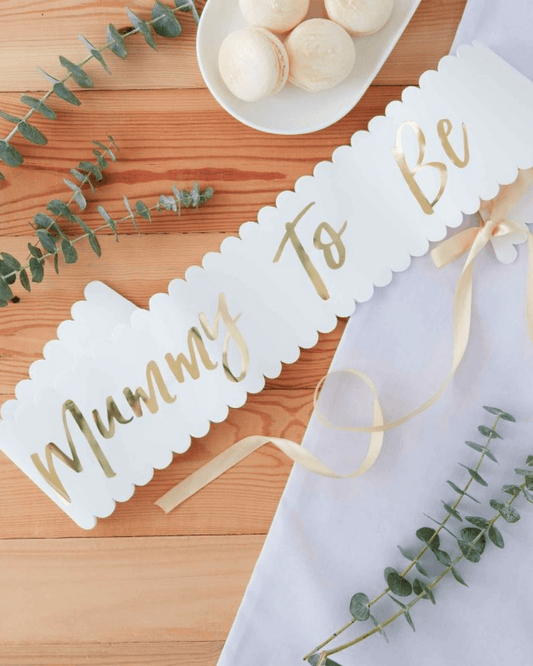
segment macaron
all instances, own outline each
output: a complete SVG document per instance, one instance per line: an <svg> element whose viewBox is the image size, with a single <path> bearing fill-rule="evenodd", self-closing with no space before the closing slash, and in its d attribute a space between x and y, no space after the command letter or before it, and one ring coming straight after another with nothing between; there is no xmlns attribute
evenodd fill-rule
<svg viewBox="0 0 533 666"><path fill-rule="evenodd" d="M249 26L230 33L223 41L219 51L218 59L219 71L224 82L231 92L238 98L244 101L251 102L256 101L279 92L286 83L289 72L289 62L287 52L282 42L275 35L263 28Z"/></svg>
<svg viewBox="0 0 533 666"><path fill-rule="evenodd" d="M274 33L282 33L287 32L300 23L305 17L309 9L310 0L239 0L240 8L245 19L250 25L262 27L267 29Z"/></svg>
<svg viewBox="0 0 533 666"><path fill-rule="evenodd" d="M393 8L394 0L325 0L325 9L330 19L336 22L347 30L352 35L360 35L371 34L381 29L388 21L391 15Z"/></svg>
<svg viewBox="0 0 533 666"><path fill-rule="evenodd" d="M286 39L285 44L289 58L289 82L309 92L315 92L327 89L336 85L346 78L353 68L356 55L354 43L347 31L338 24L328 19L317 18L304 21L295 28Z"/></svg>

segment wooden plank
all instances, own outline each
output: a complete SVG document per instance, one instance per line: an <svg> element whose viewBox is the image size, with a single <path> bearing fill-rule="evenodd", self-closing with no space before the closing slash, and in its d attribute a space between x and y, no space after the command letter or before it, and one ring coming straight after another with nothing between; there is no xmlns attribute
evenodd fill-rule
<svg viewBox="0 0 533 666"><path fill-rule="evenodd" d="M60 537L88 537L150 535L180 535L265 534L268 530L292 465L289 459L272 446L265 446L169 514L165 514L153 503L165 492L233 443L246 436L260 434L284 437L300 442L312 411L312 390L266 390L259 394L250 396L248 402L238 410L231 410L227 420L219 424L214 424L206 437L192 441L191 448L185 453L177 456L167 469L157 471L149 485L137 489L132 499L119 505L111 517L98 521L97 527L89 532L82 531L52 502L4 455L0 453L0 513L2 520L0 527L0 539L17 538L48 539Z"/></svg>
<svg viewBox="0 0 533 666"><path fill-rule="evenodd" d="M3 91L47 91L49 86L37 69L41 67L57 77L63 71L57 57L62 54L77 63L88 53L76 37L80 32L98 47L106 42L105 30L108 23L112 23L118 28L127 27L129 21L121 3L110 0L87 0L82 3L73 3L68 0L42 0L38 5L27 0L2 0L3 49L8 56L0 60L0 76ZM95 86L100 89L150 89L204 87L204 83L195 60L195 28L190 16L184 16L182 36L174 40L157 39L158 51L154 53L138 35L128 39L129 57L123 61L110 54L106 58L113 74L108 77L98 63L89 63L86 71L94 78ZM376 80L381 85L397 84L408 85L415 83L422 72L435 67L437 60L448 52L467 0L422 0L420 7ZM152 0L135 0L127 5L144 19L149 18ZM201 0L196 3L200 9L206 3Z"/></svg>
<svg viewBox="0 0 533 666"><path fill-rule="evenodd" d="M7 573L2 582L2 621L0 625L0 644L4 648L29 644L131 643L208 642L225 640L263 542L260 536L220 537L170 537L162 538L17 540L0 542L0 569Z"/></svg>
<svg viewBox="0 0 533 666"><path fill-rule="evenodd" d="M215 666L223 646L223 641L201 642L181 642L116 644L100 643L85 643L69 645L49 645L45 644L16 646L0 646L0 661L7 666L176 666L176 664L185 664L189 666Z"/></svg>
<svg viewBox="0 0 533 666"><path fill-rule="evenodd" d="M95 204L101 203L116 218L124 216L123 194L135 201L140 198L152 205L162 193L171 194L171 185L176 182L179 187L190 187L194 181L215 188L215 196L208 206L193 214L184 214L177 228L184 232L212 231L236 233L243 222L256 219L258 210L265 205L274 205L277 195L283 190L292 189L297 178L311 174L318 161L330 159L335 147L349 143L352 133L365 128L372 117L383 112L387 104L401 95L401 87L372 87L355 109L333 126L315 134L289 137L265 135L239 123L220 107L206 90L166 91L126 91L82 94L84 102L80 108L62 106L57 120L36 119L35 124L48 136L48 146L34 146L18 136L12 142L25 156L25 164L18 168L0 167L7 179L0 187L0 230L2 234L25 235L35 213L44 211L51 198L65 199L72 194L63 182L69 170L83 160L92 160L93 140L105 140L106 134L112 134L119 145L118 161L109 166L94 196L87 190L89 206L83 216L90 226L102 223ZM152 224L141 223L142 234L169 232L168 218L156 217ZM0 93L0 108L15 114L20 112L17 95ZM5 136L11 125L0 119L0 136ZM136 233L131 226L128 233Z"/></svg>

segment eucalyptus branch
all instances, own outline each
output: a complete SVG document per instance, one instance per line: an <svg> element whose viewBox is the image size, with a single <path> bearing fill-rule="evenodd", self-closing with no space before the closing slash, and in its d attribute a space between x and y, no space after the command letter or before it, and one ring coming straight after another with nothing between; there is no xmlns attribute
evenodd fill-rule
<svg viewBox="0 0 533 666"><path fill-rule="evenodd" d="M450 532L457 541L460 552L453 560L448 553L440 549L440 540L438 533L444 528L451 515L462 522L462 518L457 509L461 500L466 496L476 499L466 493L473 481L485 486L489 484L480 476L479 470L484 457L497 461L489 446L492 439L501 438L496 429L499 420L514 421L514 417L498 409L485 407L487 411L497 416L493 427L480 426L479 431L487 437L487 444L482 446L473 442L466 442L467 445L482 453L476 469L465 467L471 476L463 491L448 480L448 484L460 495L453 506L443 503L447 510L447 516L439 525L437 530L425 527L417 531L417 537L425 542L425 546L416 557L412 558L400 549L405 556L412 560L409 569L416 565L423 553L429 549L444 568L435 579L427 583L416 578L412 585L405 577L406 571L399 574L392 568L385 569L385 577L388 584L387 589L371 602L363 592L353 596L349 607L353 617L353 620L303 658L314 666L339 666L328 657L361 642L367 638L379 632L387 638L383 629L400 617L404 617L414 631L415 627L409 611L422 599L428 599L435 603L435 598L432 591L447 574L451 573L460 584L467 585L455 568L460 561L465 559L471 562L479 562L487 544L487 538L500 549L504 547L503 537L494 524L501 518L510 523L516 523L521 517L512 505L521 494L533 504L533 455L527 457L525 468L517 468L514 472L525 477L521 485L504 485L502 491L512 496L506 503L496 499L490 500L490 505L496 512L491 519L474 516L468 516L464 519L474 526L461 529L461 538ZM370 606L391 591L397 596L406 597L414 592L415 596L407 605L389 593L389 597L401 608L384 621L380 622L370 614ZM356 638L337 647L322 651L320 650L355 621L363 621L372 619L374 627ZM421 574L427 576L425 571Z"/></svg>
<svg viewBox="0 0 533 666"><path fill-rule="evenodd" d="M477 502L473 496L467 493L474 480L486 485L479 473L479 471L486 456L495 462L496 460L489 447L493 439L499 437L495 429L502 417L499 412L491 429L484 426L479 427L480 433L487 437L486 445L482 446L472 442L465 442L468 446L481 453L475 469L467 468L469 472L469 478L462 490L451 481L446 481L459 496L452 505L442 502L447 512L445 517L438 525L437 529L423 528L417 531L416 536L425 544L414 557L406 550L399 545L398 548L403 556L411 562L400 574L390 567L386 571L386 580L390 576L396 587L401 586L407 591L409 584L405 577L414 566L421 575L428 577L428 574L419 561L428 550L437 550L441 556L439 549L439 533L445 528L446 524L452 516L461 521L462 519L458 511L458 507L465 496ZM370 601L362 592L353 596L350 606L352 619L317 646L304 657L304 662L324 647L358 621L364 621L370 617L366 610L370 608L392 590L388 585L381 593Z"/></svg>
<svg viewBox="0 0 533 666"><path fill-rule="evenodd" d="M0 160L9 166L19 167L24 161L23 155L9 142L17 133L30 142L39 145L47 145L47 137L28 121L36 111L50 120L57 119L57 113L46 103L53 94L66 102L79 107L81 100L66 87L65 83L71 79L81 88L92 88L95 84L82 68L92 60L97 60L107 73L111 73L101 53L108 50L118 57L125 59L127 55L125 40L137 33L141 33L148 45L155 50L158 50L152 34L151 27L159 35L166 38L178 37L181 33L181 25L175 15L179 11L191 11L197 24L199 19L194 0L174 0L175 7L171 9L157 0L152 9L150 21L144 21L126 7L126 11L133 27L123 34L110 23L107 28L107 43L97 48L85 37L79 36L82 42L89 51L89 55L83 60L76 64L63 56L58 57L66 72L62 78L57 78L41 70L48 81L52 83L52 87L39 99L23 94L20 101L29 109L22 118L0 110L0 117L15 124L5 139L0 140ZM4 176L0 172L0 180L4 180Z"/></svg>

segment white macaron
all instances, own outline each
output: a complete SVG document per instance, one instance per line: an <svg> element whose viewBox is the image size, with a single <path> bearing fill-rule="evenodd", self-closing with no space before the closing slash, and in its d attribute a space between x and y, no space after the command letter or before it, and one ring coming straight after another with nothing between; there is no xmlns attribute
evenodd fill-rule
<svg viewBox="0 0 533 666"><path fill-rule="evenodd" d="M251 26L230 33L224 40L219 51L218 60L219 70L224 83L235 96L244 101L251 102L256 101L279 92L287 81L289 70L289 64L287 52L283 44L276 36L265 29Z"/></svg>
<svg viewBox="0 0 533 666"><path fill-rule="evenodd" d="M346 78L351 71L355 61L356 54L353 40L344 28L329 19L316 18L305 21L298 25L286 39L285 44L289 58L289 82L309 92L316 92L330 88L336 85Z"/></svg>
<svg viewBox="0 0 533 666"><path fill-rule="evenodd" d="M300 23L305 17L309 9L310 0L239 0L240 8L246 21L251 25L263 27L275 33L282 33L287 32Z"/></svg>
<svg viewBox="0 0 533 666"><path fill-rule="evenodd" d="M325 0L325 8L330 19L336 22L347 30L351 35L360 35L371 34L379 30L386 24L390 17L393 9L394 0Z"/></svg>

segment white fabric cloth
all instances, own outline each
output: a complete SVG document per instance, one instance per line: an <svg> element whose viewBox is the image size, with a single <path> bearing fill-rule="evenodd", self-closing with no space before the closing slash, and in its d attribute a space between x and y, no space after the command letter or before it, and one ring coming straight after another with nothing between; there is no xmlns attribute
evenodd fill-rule
<svg viewBox="0 0 533 666"><path fill-rule="evenodd" d="M362 478L340 481L317 477L297 467L292 472L262 552L219 662L219 666L292 666L303 662L301 657L350 619L349 604L352 594L364 591L371 599L385 588L383 572L388 565L401 571L407 563L396 546L417 552L421 544L414 535L418 527L433 525L423 512L439 520L445 515L441 500L452 502L457 497L446 481L463 486L469 474L456 463L475 465L479 455L463 443L468 440L486 443L477 430L478 424L492 425L493 418L481 405L497 406L515 415L517 424L502 422L498 429L505 439L492 445L501 465L486 461L480 473L489 481L489 489L474 483L471 490L483 505L465 499L459 509L464 516L492 516L490 498L509 499L500 492L501 485L523 480L513 473L533 451L533 344L527 336L525 317L526 247L520 246L518 259L508 266L497 261L491 248L484 251L476 263L471 341L464 360L451 386L435 406L386 436L383 452L375 466ZM418 631L414 634L402 618L388 627L389 645L379 634L331 658L344 666L447 666L454 664L530 666L533 662L533 581L530 573L533 544L533 506L522 498L514 504L523 518L515 525L497 522L507 544L502 551L489 543L480 563L461 562L458 569L470 587L464 587L447 577L436 589L437 606L422 600L411 612ZM391 421L422 403L446 378L451 360L453 295L463 260L437 271L428 256L412 260L412 265L358 308L347 325L331 369L354 368L367 372L376 382L386 417ZM459 31L459 40L481 39L518 68L523 53L522 71L533 78L533 27L529 0L470 0ZM312 418L303 444L340 473L355 469L366 450L367 436L330 430ZM342 425L365 423L371 402L356 380L340 374L327 381L320 404L327 416ZM399 608L386 598L373 607L374 614L382 621ZM373 626L369 622L352 627L331 645L342 643ZM458 552L452 536L442 532L441 547L453 554ZM452 519L451 526L457 534L464 525ZM430 555L425 561L434 572L438 569Z"/></svg>

